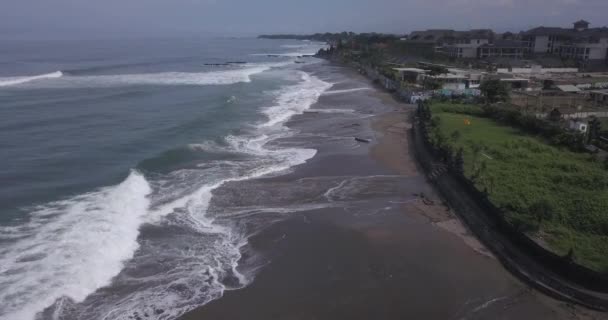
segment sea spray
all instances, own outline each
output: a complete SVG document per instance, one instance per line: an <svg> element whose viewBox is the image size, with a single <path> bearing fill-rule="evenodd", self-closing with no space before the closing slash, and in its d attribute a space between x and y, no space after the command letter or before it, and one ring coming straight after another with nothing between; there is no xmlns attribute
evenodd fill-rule
<svg viewBox="0 0 608 320"><path fill-rule="evenodd" d="M240 161L218 160L203 163L195 168L181 169L161 175L156 174L148 178L135 171L121 184L39 207L32 211L32 223L28 232L24 230L12 232L14 244L0 255L4 273L15 274L3 280L0 296L3 307L0 319L32 319L39 311L58 319L122 319L147 314L150 319L173 319L222 295L225 289L245 286L252 279L236 270L242 249L250 235L225 221L219 222L208 211L214 190L226 183L245 180L278 173L305 162L317 153L314 149L271 147L268 142L294 134L284 124L291 117L308 109L331 84L301 71L296 71L298 82L273 92L275 102L261 111L266 117L248 134L227 136L222 146L206 142L191 147L200 151L239 154L246 156ZM15 300L14 292L21 295Z"/></svg>
<svg viewBox="0 0 608 320"><path fill-rule="evenodd" d="M14 242L0 257L0 319L32 319L36 313L49 306L62 297L67 297L76 302L84 300L86 296L98 289L109 284L111 279L123 268L124 261L132 257L139 246L137 241L139 227L148 209L149 203L147 196L151 191L149 184L141 173L134 171L121 184L35 208L31 213L31 222L20 230L13 231L14 236L21 234Z"/></svg>

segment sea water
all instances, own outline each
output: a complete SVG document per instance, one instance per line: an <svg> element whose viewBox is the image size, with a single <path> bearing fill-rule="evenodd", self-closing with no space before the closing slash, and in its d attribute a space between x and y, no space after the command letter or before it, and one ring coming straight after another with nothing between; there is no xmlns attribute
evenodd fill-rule
<svg viewBox="0 0 608 320"><path fill-rule="evenodd" d="M313 157L317 151L312 149L269 146L268 142L294 134L285 124L292 116L305 112L331 84L300 69L302 65L318 63L317 59L303 56L316 52L324 44L307 42L228 38L179 39L44 41L4 41L0 53L0 213L0 319L173 319L222 295L225 289L245 286L251 279L238 270L238 263L248 235L206 214L214 190L229 181L239 181L282 172Z"/></svg>

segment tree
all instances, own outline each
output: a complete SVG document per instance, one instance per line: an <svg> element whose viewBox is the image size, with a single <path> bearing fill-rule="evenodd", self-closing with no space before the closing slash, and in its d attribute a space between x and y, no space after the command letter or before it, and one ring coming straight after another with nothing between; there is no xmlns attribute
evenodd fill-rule
<svg viewBox="0 0 608 320"><path fill-rule="evenodd" d="M342 51L343 47L344 47L341 39L337 41L337 45L336 50L338 51Z"/></svg>
<svg viewBox="0 0 608 320"><path fill-rule="evenodd" d="M486 99L490 103L494 103L502 101L507 101L509 97L509 91L507 87L504 83L499 80L487 80L480 85L480 89L482 94Z"/></svg>
<svg viewBox="0 0 608 320"><path fill-rule="evenodd" d="M425 89L430 90L434 90L441 89L442 87L442 83L436 79L430 78L426 77L428 78L425 78L423 85Z"/></svg>
<svg viewBox="0 0 608 320"><path fill-rule="evenodd" d="M587 143L592 143L599 138L601 130L601 124L599 120L595 117L594 117L589 121L588 132L588 138Z"/></svg>
<svg viewBox="0 0 608 320"><path fill-rule="evenodd" d="M431 76L435 76L449 73L449 71L447 68L440 66L430 66L427 68L429 72L430 77Z"/></svg>
<svg viewBox="0 0 608 320"><path fill-rule="evenodd" d="M560 111L556 108L554 108L550 113L548 119L553 122L558 122L561 120L561 116L562 116Z"/></svg>
<svg viewBox="0 0 608 320"><path fill-rule="evenodd" d="M538 201L531 205L528 209L529 213L537 219L539 229L543 222L552 219L554 211L554 209L551 203L545 199L543 199Z"/></svg>

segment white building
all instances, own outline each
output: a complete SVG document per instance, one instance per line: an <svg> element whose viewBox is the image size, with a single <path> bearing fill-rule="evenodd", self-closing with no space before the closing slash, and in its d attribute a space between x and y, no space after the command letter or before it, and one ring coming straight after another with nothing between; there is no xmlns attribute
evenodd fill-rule
<svg viewBox="0 0 608 320"><path fill-rule="evenodd" d="M588 129L588 123L577 119L573 119L569 121L569 128L572 130L577 131L581 133L586 133Z"/></svg>
<svg viewBox="0 0 608 320"><path fill-rule="evenodd" d="M569 58L579 60L608 60L608 28L589 28L589 22L582 20L574 23L574 27L571 29L550 27L541 27L535 28L523 33L522 39L527 43L531 51L536 54L553 54L558 55L564 58Z"/></svg>
<svg viewBox="0 0 608 320"><path fill-rule="evenodd" d="M597 106L608 106L608 90L595 90L589 92L590 97Z"/></svg>
<svg viewBox="0 0 608 320"><path fill-rule="evenodd" d="M482 29L478 30L464 31L455 32L454 36L443 46L443 52L452 57L459 58L466 58L473 59L478 57L478 48L488 44L494 39L494 34L491 30Z"/></svg>

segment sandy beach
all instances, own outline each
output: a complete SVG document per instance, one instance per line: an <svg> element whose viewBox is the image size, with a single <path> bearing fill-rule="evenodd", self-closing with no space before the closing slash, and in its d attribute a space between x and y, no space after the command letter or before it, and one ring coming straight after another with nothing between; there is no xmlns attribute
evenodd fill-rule
<svg viewBox="0 0 608 320"><path fill-rule="evenodd" d="M413 107L395 102L391 96L376 89L364 78L348 69L323 63L309 68L309 72L335 83L308 112L292 118L289 124L299 134L276 142L282 145L305 146L319 150L315 157L286 174L224 185L214 193L210 209L264 206L266 214L258 217L264 222L249 221L248 227L255 231L244 249L239 268L251 280L247 286L226 291L223 297L185 315L183 319L511 319L601 319L605 316L550 299L529 288L510 275L490 253L467 230L436 194L419 169L409 147L409 113ZM354 137L369 139L371 143L356 142Z"/></svg>

